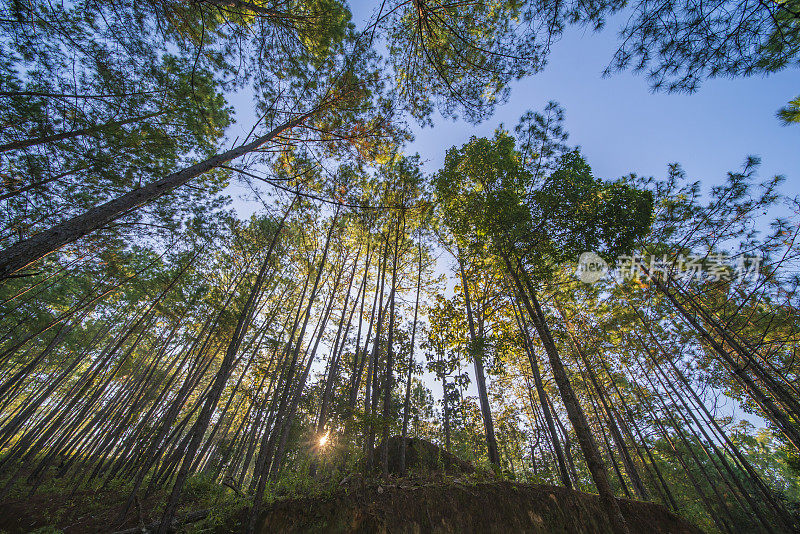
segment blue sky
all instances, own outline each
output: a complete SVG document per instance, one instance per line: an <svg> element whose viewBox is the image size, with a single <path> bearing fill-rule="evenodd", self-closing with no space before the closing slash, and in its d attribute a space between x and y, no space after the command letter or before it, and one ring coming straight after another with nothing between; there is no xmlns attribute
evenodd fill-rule
<svg viewBox="0 0 800 534"><path fill-rule="evenodd" d="M604 78L600 75L617 49L616 26L624 20L624 15L612 18L600 34L575 27L554 45L545 71L514 84L510 100L498 110L493 118L476 127L439 119L433 128L415 129L416 138L408 150L419 152L427 162L426 171L438 168L448 147L466 142L471 135L487 136L502 122L510 129L527 109L542 109L549 99L558 101L566 110L566 128L570 134L569 143L581 147L597 176L609 179L633 172L641 175L663 177L668 163L681 162L690 179L699 179L706 185L723 182L726 172L739 169L748 154L762 157L761 177L782 173L788 179L782 191L793 196L800 193L800 126L783 126L775 116L776 111L800 93L800 73L795 69L764 77L708 80L693 95L652 93L645 78L626 71Z"/></svg>

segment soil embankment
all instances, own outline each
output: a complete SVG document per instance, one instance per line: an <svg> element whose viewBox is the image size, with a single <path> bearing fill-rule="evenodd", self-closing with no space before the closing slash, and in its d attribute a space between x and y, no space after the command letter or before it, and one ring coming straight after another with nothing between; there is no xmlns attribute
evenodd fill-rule
<svg viewBox="0 0 800 534"><path fill-rule="evenodd" d="M259 533L409 533L505 533L518 532L550 534L557 533L612 533L611 528L597 496L554 486L495 482L473 484L456 483L415 485L390 484L352 489L324 498L295 499L276 502L264 512L259 523ZM621 508L632 533L657 534L701 534L699 530L658 504L620 499Z"/></svg>

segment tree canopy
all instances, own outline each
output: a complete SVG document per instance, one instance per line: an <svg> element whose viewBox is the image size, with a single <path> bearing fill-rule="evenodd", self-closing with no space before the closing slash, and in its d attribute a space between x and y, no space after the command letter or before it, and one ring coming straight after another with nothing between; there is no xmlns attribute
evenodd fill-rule
<svg viewBox="0 0 800 534"><path fill-rule="evenodd" d="M286 495L343 492L352 481L434 476L416 471L405 444L418 437L472 465L474 481L553 484L598 494L607 522L617 534L630 532L618 498L657 502L709 532L796 532L800 523L800 345L798 204L779 175L758 182L759 159L752 157L722 180L690 181L679 164L669 164L663 176L603 176L589 150L569 145L564 110L555 101L521 115L516 125L447 149L439 169L408 149L415 129L457 119L469 134L505 103L515 82L546 68L550 52L571 26L601 31L608 21L626 17L607 74L626 69L644 72L653 90L694 92L704 79L768 74L798 66L798 1L584 2L393 0L369 6L334 0L144 0L51 2L7 0L0 9L0 513L24 495L93 495L114 518L109 529L142 528L168 533L179 521L236 522L238 531L255 532L263 509ZM777 113L785 124L799 122L797 98ZM580 277L588 256L597 277ZM248 133L234 135L237 120Z"/></svg>

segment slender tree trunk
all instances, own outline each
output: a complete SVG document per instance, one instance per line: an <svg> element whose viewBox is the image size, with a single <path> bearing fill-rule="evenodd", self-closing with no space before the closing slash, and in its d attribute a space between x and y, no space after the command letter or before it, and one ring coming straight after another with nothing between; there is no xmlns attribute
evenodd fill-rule
<svg viewBox="0 0 800 534"><path fill-rule="evenodd" d="M521 315L517 313L517 309L518 303L515 303L514 311L518 326L523 337L523 341L529 360L535 385L547 427L550 434L557 461L562 483L568 488L573 488L568 471L563 451L557 433L551 412L548 405L547 395L544 389L539 368L538 359L533 351L527 330L524 326L521 320Z"/></svg>
<svg viewBox="0 0 800 534"><path fill-rule="evenodd" d="M361 351L361 340L362 328L364 317L364 304L367 297L367 284L369 276L369 270L371 257L370 250L371 240L367 241L367 252L365 260L364 275L362 283L360 308L358 317L359 319L354 354L353 370L349 380L348 391L348 401L346 406L344 415L345 423L345 435L350 436L350 427L353 415L355 411L358 397L358 393L366 359L368 340L371 334L377 301L378 285L376 282L376 289L371 312L364 349Z"/></svg>
<svg viewBox="0 0 800 534"><path fill-rule="evenodd" d="M373 326L376 306L380 305L377 300L378 298L379 286L378 280L380 273L380 263L377 264L377 268L375 292L363 349L360 348L361 340L362 325L364 314L364 303L366 299L366 290L370 263L369 248L368 253L365 263L363 290L361 300L358 331L355 348L354 365L353 373L350 379L348 402L345 415L345 436L351 436L351 427L353 423L353 416L356 410L360 383L368 356L367 349Z"/></svg>
<svg viewBox="0 0 800 534"><path fill-rule="evenodd" d="M655 376L673 404L677 405L676 398L687 412L680 412L681 418L693 435L696 442L701 445L706 456L718 474L718 479L723 481L738 504L740 508L748 514L753 513L767 533L775 531L762 513L761 508L753 499L749 493L744 487L722 452L697 418L692 410L688 406L684 398L668 379L660 365L651 357L652 368L658 371ZM698 428L705 439L704 443L692 428L692 422ZM741 532L740 522L736 521L737 530ZM709 446L715 454L712 456ZM747 500L747 506L741 499Z"/></svg>
<svg viewBox="0 0 800 534"><path fill-rule="evenodd" d="M404 403L399 462L399 470L400 476L404 476L406 472L406 457L407 439L410 410L411 384L413 371L415 364L414 352L415 348L415 338L417 325L422 270L423 266L422 259L422 245L420 236L418 244L419 266L418 271L411 341L411 350L409 356L409 364L406 382Z"/></svg>
<svg viewBox="0 0 800 534"><path fill-rule="evenodd" d="M632 496L615 455L614 450L610 442L605 428L603 424L603 419L597 407L597 402L588 390L585 379L582 377L584 387L592 412L597 423L597 427L608 455L611 464L626 498L631 499Z"/></svg>
<svg viewBox="0 0 800 534"><path fill-rule="evenodd" d="M720 531L731 533L732 531L730 525L722 518L717 513L707 495L703 490L687 465L682 453L678 450L669 434L656 416L651 405L652 419L655 425L662 437L669 445L674 454L675 459L678 461L691 484L694 488L709 516ZM641 403L645 396L638 384L634 384L638 394ZM629 375L633 375L628 368Z"/></svg>
<svg viewBox="0 0 800 534"><path fill-rule="evenodd" d="M287 218L294 205L294 200L284 215L273 236L269 247L248 297L247 301L240 312L235 330L219 368L214 378L209 394L204 403L197 420L190 431L191 439L189 443L160 523L158 534L166 534L169 529L191 466L194 461L194 457L204 436L212 415L232 370L233 361L237 354L242 341L252 321L256 304L262 293L263 287L271 260L271 256Z"/></svg>
<svg viewBox="0 0 800 534"><path fill-rule="evenodd" d="M689 293L684 297L689 306L696 311L703 320L712 327L729 347L746 363L746 367L753 370L755 375L787 410L796 418L800 417L800 389L761 354L750 346L747 341L743 339L720 322L715 316L699 303L697 298L689 292L684 290L683 293ZM659 289L664 293L670 290L658 279ZM772 369L778 376L777 380L768 369ZM763 366L757 359L762 361ZM676 286L679 291L682 289Z"/></svg>
<svg viewBox="0 0 800 534"><path fill-rule="evenodd" d="M754 400L762 409L767 417L776 425L795 448L800 452L800 432L784 411L779 408L775 403L748 374L747 368L750 362L744 367L740 366L731 356L728 352L698 321L674 296L657 278L653 278L655 285L677 309L681 315L698 333L703 340L721 357L723 361L751 395Z"/></svg>
<svg viewBox="0 0 800 534"><path fill-rule="evenodd" d="M384 390L382 426L381 457L381 467L384 478L389 476L388 460L389 442L389 432L392 419L391 408L391 395L394 383L393 369L394 363L394 345L393 347L395 324L395 306L397 283L398 256L401 238L400 225L400 216L395 229L395 242L392 267L392 278L390 294L390 304L387 342L386 365L384 376ZM402 237L405 237L405 219L403 213L403 228Z"/></svg>
<svg viewBox="0 0 800 534"><path fill-rule="evenodd" d="M445 437L445 449L449 454L451 451L451 439L450 418L450 414L448 398L448 391L446 379L446 376L442 376L443 398L444 425Z"/></svg>
<svg viewBox="0 0 800 534"><path fill-rule="evenodd" d="M612 437L622 457L625 470L631 481L634 490L638 498L642 500L648 500L649 496L643 484L630 455L614 418L614 416L604 396L594 371L581 345L572 333L570 324L563 312L559 308L559 312L564 319L566 325L569 330L569 334L577 353L582 361L587 371L589 378L599 400L602 405ZM627 490L624 480L620 477L623 487Z"/></svg>
<svg viewBox="0 0 800 534"><path fill-rule="evenodd" d="M465 299L470 337L470 354L473 361L480 404L485 430L489 461L499 469L501 465L498 451L490 405L487 392L483 360L483 340L478 338L475 327L473 313L468 284L460 251L457 259L459 266L462 283L462 287Z"/></svg>
<svg viewBox="0 0 800 534"><path fill-rule="evenodd" d="M317 434L321 434L328 420L328 412L334 385L338 372L338 364L349 328L360 294L360 290L356 296L352 310L347 321L347 328L344 329L352 284L355 277L357 267L360 254L360 248L354 260L352 271L350 275L340 318L334 343L331 349L331 354L321 402L319 418L318 419L316 429ZM342 336L343 329L345 330Z"/></svg>
<svg viewBox="0 0 800 534"><path fill-rule="evenodd" d="M755 502L747 490L741 483L738 476L733 470L724 453L720 451L714 440L707 433L704 426L697 418L685 398L666 374L661 366L652 354L645 342L638 333L634 333L645 355L648 355L653 369L659 371L654 375L673 403L678 399L694 423L703 435L706 441L703 448L709 460L729 487L732 494L742 508L746 508L739 498L736 492L724 475L718 464L708 451L708 446L715 452L719 462L748 504L758 520L768 532L773 531L772 526L762 513L759 504ZM644 323L645 328L656 345L665 357L674 367L674 363L648 325ZM690 429L691 423L682 412L681 417ZM687 389L693 389L687 384ZM754 485L758 487L757 480Z"/></svg>
<svg viewBox="0 0 800 534"><path fill-rule="evenodd" d="M69 243L73 242L114 221L127 213L168 193L200 175L228 162L251 152L291 129L302 124L319 110L314 110L298 116L280 125L250 143L232 149L145 185L63 222L8 247L0 252L0 281Z"/></svg>
<svg viewBox="0 0 800 534"><path fill-rule="evenodd" d="M684 386L684 390L688 391L694 404L701 412L734 457L742 468L758 488L761 495L779 519L785 532L793 532L798 530L797 525L783 505L775 499L773 492L766 486L761 477L736 445L732 443L726 432L721 428L700 397L672 360L668 360L673 372Z"/></svg>
<svg viewBox="0 0 800 534"><path fill-rule="evenodd" d="M603 462L583 411L573 390L543 313L529 281L525 277L525 281L530 291L530 296L528 296L508 258L504 258L509 272L516 285L519 293L541 340L550 361L552 372L582 451L600 497L616 534L628 534L629 531L624 518L611 488Z"/></svg>
<svg viewBox="0 0 800 534"><path fill-rule="evenodd" d="M724 497L720 492L717 481L709 475L704 464L697 455L690 441L687 437L682 426L675 418L669 407L661 396L656 395L662 408L662 412L667 418L695 464L716 497L718 503L724 513L725 518L719 517L729 532L741 532L741 528L734 518L730 510ZM658 391L646 370L638 360L636 361L643 376L654 392ZM676 451L677 455L681 453Z"/></svg>
<svg viewBox="0 0 800 534"><path fill-rule="evenodd" d="M62 424L67 417L73 415L72 409L87 395L96 377L105 369L106 365L138 327L152 318L152 313L155 307L177 282L197 257L199 250L184 265L161 293L151 301L146 309L120 337L114 345L107 353L99 358L93 368L86 371L85 378L77 391L63 409L58 411L59 406L51 412L53 419L39 427L39 431L27 433L20 438L15 446L19 454L23 454L27 449L26 462L53 437L69 430L62 428ZM0 499L5 495L15 482L20 471L10 477L0 494ZM82 417L87 407L97 399L93 396L73 419ZM125 360L127 355L123 356L109 375L108 381ZM4 459L3 465L15 457L15 453L7 453ZM48 455L39 466L50 460ZM33 439L37 440L31 445Z"/></svg>
<svg viewBox="0 0 800 534"><path fill-rule="evenodd" d="M384 315L384 309L383 300L385 292L385 282L389 251L389 241L390 237L387 233L383 250L382 265L380 271L380 297L375 335L367 376L367 388L365 398L365 416L366 421L365 436L365 469L369 472L374 466L375 414L377 413L377 401L379 397L378 380L378 364Z"/></svg>
<svg viewBox="0 0 800 534"><path fill-rule="evenodd" d="M262 445L253 478L256 483L254 500L248 518L247 533L252 534L255 528L255 524L259 513L268 475L266 471L267 461L272 454L276 439L282 439L284 424L288 418L284 416L286 407L290 400L291 384L294 366L299 354L313 305L316 299L320 281L324 272L332 236L338 221L339 211L339 206L337 205L326 239L321 260L309 298L304 321L296 343L286 380L286 388L276 415L276 424L267 443ZM320 328L319 336L323 335ZM293 337L293 334L290 338L290 344Z"/></svg>

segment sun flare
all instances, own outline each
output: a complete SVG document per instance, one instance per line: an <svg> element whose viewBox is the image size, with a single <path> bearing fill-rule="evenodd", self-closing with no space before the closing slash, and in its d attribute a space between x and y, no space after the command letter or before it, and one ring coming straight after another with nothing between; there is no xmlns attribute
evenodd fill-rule
<svg viewBox="0 0 800 534"><path fill-rule="evenodd" d="M319 445L320 447L324 447L328 442L329 438L329 432L319 438Z"/></svg>

